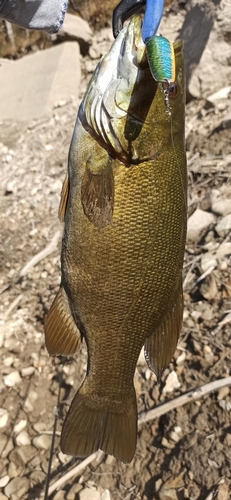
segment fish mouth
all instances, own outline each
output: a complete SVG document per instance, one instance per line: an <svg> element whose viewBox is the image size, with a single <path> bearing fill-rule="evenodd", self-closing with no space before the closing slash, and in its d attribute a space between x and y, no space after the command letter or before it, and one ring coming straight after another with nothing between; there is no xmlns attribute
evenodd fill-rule
<svg viewBox="0 0 231 500"><path fill-rule="evenodd" d="M148 62L146 52L146 47L142 39L142 35L141 31L142 27L142 20L140 15L134 15L130 21L129 25L123 30L126 30L124 36L124 41L125 51L129 60L130 64L132 64L139 68L148 67ZM126 60L124 62L126 65Z"/></svg>
<svg viewBox="0 0 231 500"><path fill-rule="evenodd" d="M135 15L119 34L109 51L101 60L96 69L89 84L79 111L79 117L84 127L100 145L105 148L112 157L117 158L125 164L129 164L139 162L139 156L131 144L133 139L127 131L127 120L129 120L129 115L133 114L133 108L139 107L138 101L141 92L144 96L143 86L140 82L148 77L152 79L148 64L145 45L142 40L141 30L142 24L141 16ZM143 120L138 124L139 119L136 119L138 134L141 129L143 124ZM139 83L140 90L137 95L137 80Z"/></svg>

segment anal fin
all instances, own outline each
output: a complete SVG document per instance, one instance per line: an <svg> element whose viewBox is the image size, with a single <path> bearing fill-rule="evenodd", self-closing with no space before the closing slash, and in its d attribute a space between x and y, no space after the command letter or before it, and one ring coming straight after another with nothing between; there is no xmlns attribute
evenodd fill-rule
<svg viewBox="0 0 231 500"><path fill-rule="evenodd" d="M177 295L177 299L173 307L166 315L158 327L154 331L151 336L146 339L144 347L145 357L148 365L151 370L154 371L158 378L160 378L164 370L169 364L175 352L181 328L183 313L183 300L182 283Z"/></svg>
<svg viewBox="0 0 231 500"><path fill-rule="evenodd" d="M61 222L65 221L64 220L66 209L69 191L69 178L67 173L66 175L63 184L60 199L59 209L58 212L58 216Z"/></svg>
<svg viewBox="0 0 231 500"><path fill-rule="evenodd" d="M58 355L69 356L74 354L80 346L81 340L81 335L75 323L71 312L66 293L62 287L60 287L59 291L53 302L49 311L45 319L44 329L45 331L45 339L46 347L50 355Z"/></svg>

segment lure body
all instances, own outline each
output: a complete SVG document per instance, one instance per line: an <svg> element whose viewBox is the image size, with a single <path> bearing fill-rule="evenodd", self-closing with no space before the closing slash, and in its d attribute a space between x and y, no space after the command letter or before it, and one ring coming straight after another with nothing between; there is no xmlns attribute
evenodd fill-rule
<svg viewBox="0 0 231 500"><path fill-rule="evenodd" d="M174 82L176 78L174 46L169 40L164 37L156 35L145 40L146 46L147 54L150 70L154 78L158 82Z"/></svg>

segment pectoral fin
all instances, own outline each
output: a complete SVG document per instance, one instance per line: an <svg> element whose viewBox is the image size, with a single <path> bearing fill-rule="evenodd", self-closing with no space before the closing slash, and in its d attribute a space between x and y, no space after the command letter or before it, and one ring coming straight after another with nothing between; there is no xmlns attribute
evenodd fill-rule
<svg viewBox="0 0 231 500"><path fill-rule="evenodd" d="M58 216L61 222L65 221L64 220L66 209L69 191L69 181L68 174L66 174L63 184L61 194L59 207Z"/></svg>
<svg viewBox="0 0 231 500"><path fill-rule="evenodd" d="M180 332L182 322L183 310L183 297L182 286L180 286L180 290L175 304L171 311L166 315L157 329L146 339L144 347L145 355L146 360L150 369L155 372L158 378L160 378L164 369L168 366L175 351Z"/></svg>
<svg viewBox="0 0 231 500"><path fill-rule="evenodd" d="M112 219L114 204L114 178L111 164L111 160L106 150L104 150L100 145L95 146L96 150L92 152L91 159L87 161L81 187L81 199L84 212L90 221L98 228L102 228L111 223Z"/></svg>
<svg viewBox="0 0 231 500"><path fill-rule="evenodd" d="M69 356L74 354L79 348L81 341L81 335L74 321L69 305L67 296L63 288L61 286L45 319L44 330L45 328L45 339L46 347L50 355L58 355Z"/></svg>

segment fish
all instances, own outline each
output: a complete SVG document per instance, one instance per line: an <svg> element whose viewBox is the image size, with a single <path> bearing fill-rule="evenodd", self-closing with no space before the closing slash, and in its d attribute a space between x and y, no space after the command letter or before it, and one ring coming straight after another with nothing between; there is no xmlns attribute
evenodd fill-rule
<svg viewBox="0 0 231 500"><path fill-rule="evenodd" d="M183 311L182 275L187 219L187 174L184 127L185 115L185 83L182 41L173 44L176 78L171 84L155 81L149 67L146 50L141 34L142 21L138 14L121 31L109 51L101 60L95 70L80 106L70 147L67 174L62 188L59 215L64 222L61 256L61 286L45 320L45 342L49 354L71 356L78 350L84 337L88 353L86 376L75 396L65 418L61 435L61 448L63 453L83 458L100 449L126 463L131 462L135 453L137 438L137 405L133 379L137 361L143 345L147 362L159 379L173 356L180 333ZM166 107L166 91L168 95L168 106Z"/></svg>

